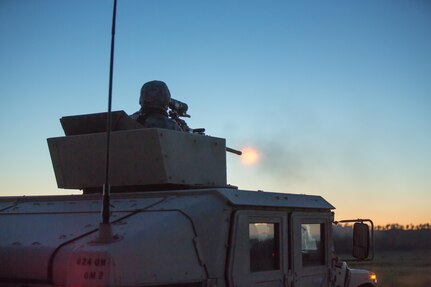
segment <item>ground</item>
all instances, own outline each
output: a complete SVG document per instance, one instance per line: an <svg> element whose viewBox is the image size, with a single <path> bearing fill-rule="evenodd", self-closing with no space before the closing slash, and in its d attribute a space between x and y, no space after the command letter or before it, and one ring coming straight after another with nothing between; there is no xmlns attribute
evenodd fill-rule
<svg viewBox="0 0 431 287"><path fill-rule="evenodd" d="M360 263L348 263L353 268L360 268L370 270L376 273L378 277L378 287L431 287L431 250L419 250L417 251L398 251L382 252L376 253L373 261Z"/></svg>

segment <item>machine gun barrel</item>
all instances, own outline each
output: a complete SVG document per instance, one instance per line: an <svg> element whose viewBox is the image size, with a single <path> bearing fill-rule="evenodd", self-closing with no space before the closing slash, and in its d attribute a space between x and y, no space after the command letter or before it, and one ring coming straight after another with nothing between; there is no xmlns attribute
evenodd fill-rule
<svg viewBox="0 0 431 287"><path fill-rule="evenodd" d="M229 152L239 155L242 155L242 152L238 150L233 149L229 147L226 147L226 151Z"/></svg>

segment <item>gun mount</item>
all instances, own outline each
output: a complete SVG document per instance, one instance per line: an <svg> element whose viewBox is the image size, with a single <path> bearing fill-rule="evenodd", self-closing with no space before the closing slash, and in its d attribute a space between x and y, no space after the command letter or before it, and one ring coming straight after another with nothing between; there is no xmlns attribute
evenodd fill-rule
<svg viewBox="0 0 431 287"><path fill-rule="evenodd" d="M111 141L111 153L110 176L111 191L116 192L121 186L121 191L136 191L179 188L226 187L226 145L224 139L196 134L156 128L144 128L131 118L123 111L113 112L113 121ZM48 138L48 144L58 187L66 189L83 189L87 193L99 191L104 182L106 142L106 127L103 123L106 118L106 113L100 113L66 117L62 117L61 122L66 135L62 137Z"/></svg>

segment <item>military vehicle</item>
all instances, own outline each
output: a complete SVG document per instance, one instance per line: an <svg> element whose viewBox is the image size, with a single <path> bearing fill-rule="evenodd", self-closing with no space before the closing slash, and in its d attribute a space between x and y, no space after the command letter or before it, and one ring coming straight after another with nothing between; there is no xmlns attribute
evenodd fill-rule
<svg viewBox="0 0 431 287"><path fill-rule="evenodd" d="M334 223L333 206L320 196L272 192L242 190L226 183L226 144L224 139L197 133L155 128L144 128L121 111L112 113L110 180L109 222L100 224L101 187L104 183L106 136L106 129L103 123L104 113L61 118L66 136L47 139L58 188L84 190L80 195L1 197L0 205L0 286L42 287L49 286L79 287L100 286L170 286L174 287L191 286L288 286L292 287L321 286L376 286L377 280L374 273L364 270L351 269L334 254L332 227ZM369 221L358 219L354 225L353 256L366 260L370 255L372 226Z"/></svg>
<svg viewBox="0 0 431 287"><path fill-rule="evenodd" d="M333 206L320 196L242 190L226 183L226 151L240 153L227 147L224 139L204 135L204 129L190 129L181 117L187 117L187 104L171 99L165 83L158 82L154 85L162 88L161 96L144 98L148 105L134 119L122 111L111 112L116 1L114 0L108 109L107 113L62 117L61 122L66 136L47 139L58 188L83 190L81 195L0 197L0 286L27 287L106 287L110 286L133 287L149 286L170 287L284 286L295 287L323 286L342 287L369 287L377 285L375 274L365 270L351 269L334 254L332 244ZM353 232L353 256L364 261L372 254L372 221L357 219ZM151 116L151 125L146 126L147 112L159 108L153 104L160 104L170 112Z"/></svg>

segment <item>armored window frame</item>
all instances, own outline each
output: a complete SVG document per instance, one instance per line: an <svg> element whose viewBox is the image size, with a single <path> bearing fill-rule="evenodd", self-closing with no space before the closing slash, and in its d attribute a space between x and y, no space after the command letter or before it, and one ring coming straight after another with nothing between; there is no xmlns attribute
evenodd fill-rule
<svg viewBox="0 0 431 287"><path fill-rule="evenodd" d="M250 266L250 272L256 272L278 270L280 269L280 224L276 222L260 222L249 221L249 244Z"/></svg>
<svg viewBox="0 0 431 287"><path fill-rule="evenodd" d="M324 223L313 223L301 223L301 248L302 264L304 267L325 265L326 261L325 255L326 253L325 246L326 242L325 225Z"/></svg>

